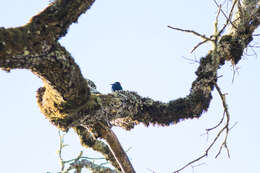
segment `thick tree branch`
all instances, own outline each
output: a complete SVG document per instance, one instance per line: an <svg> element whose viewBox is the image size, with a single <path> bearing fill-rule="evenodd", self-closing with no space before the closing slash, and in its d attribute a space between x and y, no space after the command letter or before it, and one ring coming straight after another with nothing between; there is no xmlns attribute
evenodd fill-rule
<svg viewBox="0 0 260 173"><path fill-rule="evenodd" d="M8 29L0 28L0 68L7 70L21 68L30 70L42 79L44 86L37 91L37 102L43 114L55 125L60 129L66 131L70 128L76 128L76 132L83 130L93 133L93 138L101 137L107 140L113 152L116 150L111 147L112 142L118 142L113 133L103 129L110 129L112 125L118 126L128 129L133 128L136 124L143 123L147 125L152 124L158 124L164 126L186 119L200 117L204 111L207 111L212 97L211 93L217 80L217 70L224 64L226 60L231 60L233 64L237 64L240 60L244 50L253 39L252 35L255 30L260 24L260 9L258 5L259 1L251 0L238 1L238 11L235 18L231 22L234 26L226 35L222 36L218 33L214 33L214 47L206 56L201 58L199 67L196 72L197 77L193 83L189 94L185 97L170 101L169 103L164 103L147 98L143 98L134 92L122 91L104 95L94 92L90 93L87 80L83 78L79 68L69 53L57 42L60 37L66 34L68 27L77 20L80 15L90 8L94 0L80 0L76 1L60 0L56 0L48 7L36 16L33 17L29 23L21 27ZM121 149L118 153L113 153L119 165L112 161L115 167L121 166L122 170L131 170L131 166L130 162L126 164L127 157ZM78 133L82 140L83 139L82 133ZM83 140L84 145L89 140ZM111 152L109 158L112 159ZM79 127L85 128L79 130Z"/></svg>
<svg viewBox="0 0 260 173"><path fill-rule="evenodd" d="M3 28L0 29L0 68L8 70L18 68L29 69L43 80L44 87L38 90L38 102L43 114L55 124L55 121L67 116L67 118L72 116L75 109L86 103L90 94L86 81L83 77L78 66L74 61L70 54L61 46L57 42L58 38L64 35L71 23L76 21L80 14L84 13L91 5L95 1L91 0L72 1L60 0L56 0L42 12L36 16L34 16L28 24L22 27L5 29Z"/></svg>
<svg viewBox="0 0 260 173"><path fill-rule="evenodd" d="M85 125L104 119L114 125L121 126L128 129L141 122L148 125L150 123L164 125L168 125L171 123L176 123L184 119L198 117L202 114L202 112L207 110L211 99L211 92L217 79L216 76L218 68L223 65L225 60L231 60L236 64L241 58L243 51L252 39L252 33L259 24L259 8L256 9L252 17L236 21L237 29L229 34L225 35L219 40L218 45L215 50L209 52L205 57L201 58L199 67L196 73L198 77L193 83L190 94L184 98L180 98L167 103L163 103L147 98L143 98L132 92L123 92L106 95L94 95L90 98L86 80L82 76L79 69L68 52L57 43L52 43L50 46L46 41L41 42L39 54L25 51L20 54L10 51L6 51L14 47L2 46L2 52L7 56L0 56L0 67L5 68L26 68L31 70L43 80L45 87L38 90L38 102L41 109L47 118L61 129L66 130L71 127L81 124ZM5 35L5 33L14 32L15 29L6 30L2 29L0 32L4 41L0 43L8 45L5 40L18 38L10 34ZM48 16L46 13L52 8L57 7L49 7L35 18L41 18L41 15ZM239 21L245 23L246 19L248 20L246 25L240 25ZM27 25L23 28L16 28L20 31L30 25ZM36 19L31 21L37 25ZM220 60L217 63L213 63L216 59ZM86 1L81 1L88 7ZM23 33L24 37L31 35ZM65 20L71 19L65 16ZM64 1L63 6L68 1ZM75 21L74 17L71 22ZM39 40L38 38L31 40Z"/></svg>
<svg viewBox="0 0 260 173"><path fill-rule="evenodd" d="M13 56L18 55L22 56L30 54L31 55L36 55L44 52L44 45L51 45L55 42L62 36L66 34L69 27L72 23L77 21L78 17L88 9L94 2L94 0L84 0L74 1L60 0L56 0L48 7L43 11L37 15L33 17L29 23L21 27L5 29L6 28L0 28L0 57L7 56Z"/></svg>
<svg viewBox="0 0 260 173"><path fill-rule="evenodd" d="M79 16L87 11L95 1L96 0L80 0L76 1L64 0L57 0L50 4L50 6L45 9L40 13L32 18L30 23L28 25L32 32L38 32L48 38L54 39L56 41L61 37L65 35L66 34L69 27L73 22L77 22Z"/></svg>

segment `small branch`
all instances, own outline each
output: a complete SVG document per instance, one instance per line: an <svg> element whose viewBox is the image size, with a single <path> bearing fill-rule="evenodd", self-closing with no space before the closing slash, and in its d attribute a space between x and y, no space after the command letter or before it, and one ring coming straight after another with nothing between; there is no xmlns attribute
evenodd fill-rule
<svg viewBox="0 0 260 173"><path fill-rule="evenodd" d="M239 122L235 122L229 129L230 130L234 128L238 123Z"/></svg>
<svg viewBox="0 0 260 173"><path fill-rule="evenodd" d="M112 166L113 165L116 169L120 170L120 167L113 155L114 154L110 151L109 146L102 141L96 139L86 128L79 126L74 128L75 131L78 135L80 139L81 145L84 147L88 148L92 148L93 150L98 152L102 154L106 160L108 160Z"/></svg>
<svg viewBox="0 0 260 173"><path fill-rule="evenodd" d="M191 64L197 63L197 64L201 63L196 59L189 58L182 56L182 58L186 60L191 62Z"/></svg>
<svg viewBox="0 0 260 173"><path fill-rule="evenodd" d="M206 129L207 133L208 132L215 129L221 125L225 117L225 113L223 113L223 115L219 123L213 127Z"/></svg>
<svg viewBox="0 0 260 173"><path fill-rule="evenodd" d="M229 129L230 115L228 108L225 97L224 93L223 95L218 85L215 82L215 86L221 98L223 107L224 107L224 111L226 116L226 121L225 126L222 128L224 132L225 129L225 137L223 142L220 148L218 154L214 157L217 158L219 154L220 154L223 147L224 146L226 148L228 156L230 159L230 155L229 150L227 146L227 140L230 128Z"/></svg>
<svg viewBox="0 0 260 173"><path fill-rule="evenodd" d="M64 170L65 166L65 162L62 157L62 149L66 146L68 145L64 145L64 135L65 134L61 135L61 131L60 130L58 131L59 137L59 149L57 151L59 159L59 160L61 167L61 172Z"/></svg>
<svg viewBox="0 0 260 173"><path fill-rule="evenodd" d="M213 49L215 53L217 49L218 39L219 38L218 31L218 24L219 16L222 6L221 8L221 4L218 8L218 10L214 24L214 33L213 38L214 36Z"/></svg>
<svg viewBox="0 0 260 173"><path fill-rule="evenodd" d="M191 51L192 54L199 46L200 46L210 40L205 40L201 42L200 42L195 46L194 47Z"/></svg>
<svg viewBox="0 0 260 173"><path fill-rule="evenodd" d="M230 128L229 127L230 116L225 98L225 94L222 94L222 93L218 85L215 82L215 86L221 98L224 111L222 118L218 124L211 128L206 129L207 132L217 128L218 127L223 123L224 118L226 118L226 121L224 126L217 134L214 139L205 151L204 154L188 163L179 169L175 171L174 172L174 173L178 173L184 169L189 166L192 166L192 164L197 162L208 156L208 154L211 149L224 131L225 131L225 137L220 147L218 152L215 157L216 158L218 157L221 152L223 147L225 147L226 148L228 157L230 158L230 154L229 150L227 146L227 141Z"/></svg>
<svg viewBox="0 0 260 173"><path fill-rule="evenodd" d="M178 173L187 167L198 161L207 156L207 153L205 153L205 154L201 156L196 159L195 159L192 161L188 163L181 168L173 172L174 173Z"/></svg>
<svg viewBox="0 0 260 173"><path fill-rule="evenodd" d="M218 23L220 11L222 10L222 6L220 4L218 7L218 11L216 17L215 22L214 26L215 24L214 29L214 35L217 36L218 28ZM215 0L213 1L217 2ZM216 37L216 39L217 39L217 38Z"/></svg>
<svg viewBox="0 0 260 173"><path fill-rule="evenodd" d="M229 15L228 17L222 9L220 4L219 6L219 4L215 1L217 0L214 0L214 2L218 8L220 8L221 13L223 14L226 19L226 22L221 30L220 30L218 35L221 35L224 30L228 24L229 23L236 29L238 28L231 22L233 21L231 21L234 9L235 6L238 0L235 0L232 5L231 9L229 13Z"/></svg>
<svg viewBox="0 0 260 173"><path fill-rule="evenodd" d="M62 149L68 145L64 144L64 135L66 134L61 135L61 133L59 130L59 148L57 152L58 152L59 159L61 166L61 173L67 173L71 170L75 170L75 171L80 173L82 169L84 167L93 171L99 172L102 173L102 172L107 173L118 173L118 171L105 167L100 164L96 164L93 162L88 160L90 159L95 160L106 159L104 158L96 158L82 157L83 153L82 150L79 154L75 159L64 161L62 157ZM69 163L69 167L67 166ZM66 169L64 168L67 167Z"/></svg>
<svg viewBox="0 0 260 173"><path fill-rule="evenodd" d="M213 41L215 40L212 40L212 36L209 37L209 38L204 35L198 33L198 32L191 30L187 30L183 29L170 26L167 26L170 28L178 31L191 33L203 39L203 41L197 44L191 51L192 54L199 46L200 46L208 41Z"/></svg>
<svg viewBox="0 0 260 173"><path fill-rule="evenodd" d="M191 30L187 30L174 27L170 26L167 26L170 28L175 30L184 32L191 33L203 39L208 41L212 41L212 40L204 35L198 33L198 32Z"/></svg>
<svg viewBox="0 0 260 173"><path fill-rule="evenodd" d="M108 127L101 123L99 123L102 128L100 129L102 136L103 139L105 139L109 146L110 150L113 154L123 173L135 173L135 171L126 153L122 147L117 137L112 130Z"/></svg>

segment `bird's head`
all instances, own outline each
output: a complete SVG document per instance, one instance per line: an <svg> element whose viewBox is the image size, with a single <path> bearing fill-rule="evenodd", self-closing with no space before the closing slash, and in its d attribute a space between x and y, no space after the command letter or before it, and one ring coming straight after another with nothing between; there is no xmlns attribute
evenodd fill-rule
<svg viewBox="0 0 260 173"><path fill-rule="evenodd" d="M114 83L109 85L118 85L119 86L120 85L121 86L120 82L116 82Z"/></svg>

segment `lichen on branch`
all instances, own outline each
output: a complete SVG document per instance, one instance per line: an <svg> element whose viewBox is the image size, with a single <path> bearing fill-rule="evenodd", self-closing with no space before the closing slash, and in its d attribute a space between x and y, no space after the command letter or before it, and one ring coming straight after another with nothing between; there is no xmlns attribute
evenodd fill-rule
<svg viewBox="0 0 260 173"><path fill-rule="evenodd" d="M213 42L213 49L200 59L200 64L196 72L197 77L193 82L190 91L187 96L172 100L166 103L139 96L137 93L128 91L119 91L108 94L102 94L88 86L88 80L83 77L79 67L75 62L73 58L67 50L58 43L58 40L67 33L69 27L72 23L77 21L79 16L87 11L95 1L93 0L56 0L45 9L31 19L29 23L17 28L0 28L0 68L9 71L13 69L28 69L43 80L43 87L39 88L37 92L37 102L42 112L48 120L61 130L67 131L71 128L81 128L93 134L92 138L102 138L106 140L114 157L123 172L134 172L128 158L124 156L122 149L117 150L112 141L116 141L115 136L111 130L112 126L118 126L128 130L140 123L147 125L154 124L165 126L179 122L185 119L191 119L200 117L203 113L208 110L212 96L211 94L218 79L217 72L226 61L230 61L235 65L240 61L244 51L253 38L253 33L260 23L260 14L259 1L254 0L234 1L234 6L237 2L237 12L235 18L228 17L226 24L221 30L217 30L217 22L215 22L215 32L210 38L191 30L177 29L181 31L189 32L201 37L205 40ZM224 30L228 23L231 23L231 29L227 33L223 34ZM78 133L82 140L81 133Z"/></svg>

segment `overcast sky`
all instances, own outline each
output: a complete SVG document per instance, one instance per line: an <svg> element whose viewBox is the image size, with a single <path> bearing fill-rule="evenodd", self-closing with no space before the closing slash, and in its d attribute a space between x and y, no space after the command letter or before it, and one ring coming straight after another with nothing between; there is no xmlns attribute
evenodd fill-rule
<svg viewBox="0 0 260 173"><path fill-rule="evenodd" d="M192 29L209 36L213 31L213 25L217 10L213 1L188 1L156 0L133 0L129 1L115 0L97 0L89 11L81 16L77 24L73 24L65 37L60 40L61 44L67 48L81 68L83 75L94 81L99 91L103 93L110 92L110 84L119 80L125 90L135 91L142 96L166 102L173 99L186 96L189 92L192 82L196 77L194 72L198 66L197 62L186 60L191 59L198 60L210 50L210 45L204 45L200 47L191 55L190 51L201 40L195 36L168 29L167 25L188 29ZM28 173L43 172L59 172L59 164L56 152L58 148L58 130L46 120L37 107L35 94L37 89L43 85L40 79L27 70L12 70L10 74L0 70L0 115L1 119L0 134L0 158L1 172L24 172ZM260 71L260 60L254 53L260 55L260 50L255 47L247 50L242 59L236 67L235 79L232 84L233 72L232 66L228 63L217 73L224 76L218 80L223 93L228 93L227 98L228 105L231 116L231 125L238 123L231 131L228 140L231 157L229 160L224 149L218 160L214 158L220 147L216 146L210 153L208 158L201 161L202 165L195 168L195 172L204 173L234 172L239 173L259 171L260 151L259 125L260 87L259 75ZM202 155L217 131L205 136L205 129L212 127L218 123L222 116L223 110L219 96L214 90L213 97L209 110L203 114L201 118L196 120L186 120L180 123L166 127L151 126L147 128L142 125L137 126L129 132L119 128L114 129L125 149L131 148L128 153L133 165L138 173L149 173L153 171L157 173L169 173L182 166L186 163ZM0 11L0 27L14 27L26 24L32 16L38 13L48 5L48 0L11 0L1 2ZM71 159L76 157L80 150L86 151L85 156L93 156L90 151L82 148L76 135L71 131L65 138L65 142L70 146L64 149L64 159ZM192 173L193 170L189 167L182 173ZM251 45L256 46L259 39L255 38Z"/></svg>

